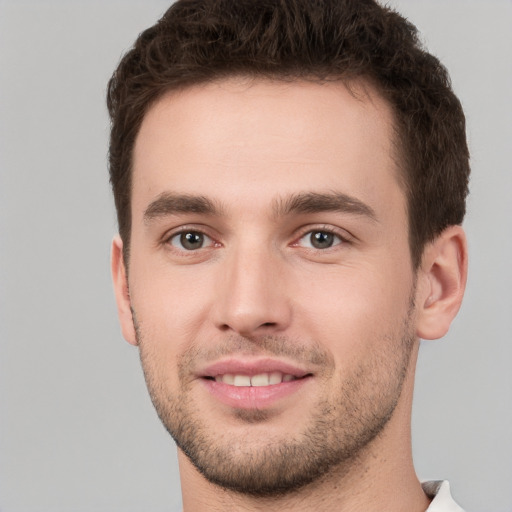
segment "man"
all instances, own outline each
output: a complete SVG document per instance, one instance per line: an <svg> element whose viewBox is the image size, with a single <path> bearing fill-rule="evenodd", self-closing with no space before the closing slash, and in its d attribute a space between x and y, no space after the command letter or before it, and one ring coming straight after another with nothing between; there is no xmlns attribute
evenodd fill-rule
<svg viewBox="0 0 512 512"><path fill-rule="evenodd" d="M122 331L127 341L138 346L148 388L159 416L178 445L184 511L214 510L337 510L450 511L461 510L451 499L447 482L418 482L411 457L410 422L415 363L420 340L443 337L460 306L466 281L467 249L462 227L469 171L463 112L441 64L419 46L414 27L396 13L369 0L184 0L176 2L156 25L140 35L133 49L123 58L109 85L108 101L112 124L109 165L121 232L112 246L112 269Z"/></svg>

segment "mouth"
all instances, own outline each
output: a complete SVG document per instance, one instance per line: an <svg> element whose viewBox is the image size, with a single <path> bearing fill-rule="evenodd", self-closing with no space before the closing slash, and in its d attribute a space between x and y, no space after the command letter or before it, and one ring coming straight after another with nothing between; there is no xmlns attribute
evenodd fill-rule
<svg viewBox="0 0 512 512"><path fill-rule="evenodd" d="M210 377L205 377L206 379L225 384L237 387L263 387L277 385L285 382L291 382L310 375L310 373L300 377L287 373L283 373L279 371L274 371L272 372L266 372L253 375L227 373Z"/></svg>
<svg viewBox="0 0 512 512"><path fill-rule="evenodd" d="M207 368L201 376L203 382L210 395L217 400L232 408L241 409L265 409L274 405L283 399L291 397L300 391L305 384L313 379L313 374L283 362L270 360L253 362L253 361L230 360L217 363Z"/></svg>

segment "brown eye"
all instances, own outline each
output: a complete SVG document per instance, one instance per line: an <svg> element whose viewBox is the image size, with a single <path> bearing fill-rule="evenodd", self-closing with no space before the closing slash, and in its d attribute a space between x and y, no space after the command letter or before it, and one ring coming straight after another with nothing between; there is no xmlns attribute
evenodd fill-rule
<svg viewBox="0 0 512 512"><path fill-rule="evenodd" d="M334 235L330 233L322 232L315 232L310 234L310 240L312 246L318 249L323 249L328 248L332 246L334 241Z"/></svg>
<svg viewBox="0 0 512 512"><path fill-rule="evenodd" d="M207 242L208 245L212 242L210 238L202 233L194 231L184 231L186 232L179 233L170 238L170 242L172 246L177 248L183 250L191 251L203 248Z"/></svg>
<svg viewBox="0 0 512 512"><path fill-rule="evenodd" d="M309 248L320 249L327 249L339 244L342 242L341 238L333 233L326 231L319 230L317 231L312 231L303 236L300 241L301 245Z"/></svg>

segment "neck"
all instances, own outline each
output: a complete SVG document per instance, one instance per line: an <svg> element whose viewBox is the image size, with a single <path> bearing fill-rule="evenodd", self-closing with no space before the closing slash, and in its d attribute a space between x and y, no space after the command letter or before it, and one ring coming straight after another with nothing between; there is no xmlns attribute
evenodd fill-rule
<svg viewBox="0 0 512 512"><path fill-rule="evenodd" d="M344 512L352 512L356 511L375 512L391 511L396 512L423 512L428 508L429 500L424 493L413 467L410 430L410 421L416 350L411 361L401 397L392 417L384 429L359 455L357 459L338 467L317 481L295 492L281 496L258 498L229 491L210 483L202 476L180 450L178 454L182 487L183 503L183 512L210 511L235 511L244 510L254 512L264 511L297 512L314 510Z"/></svg>

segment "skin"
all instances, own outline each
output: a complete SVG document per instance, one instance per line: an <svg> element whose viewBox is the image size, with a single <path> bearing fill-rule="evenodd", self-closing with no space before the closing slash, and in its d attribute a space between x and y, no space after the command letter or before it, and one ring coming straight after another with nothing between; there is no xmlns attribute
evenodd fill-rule
<svg viewBox="0 0 512 512"><path fill-rule="evenodd" d="M393 143L393 116L387 103L370 87L352 83L353 94L342 84L284 83L259 80L232 79L168 94L151 107L143 122L134 151L130 261L127 272L119 237L113 241L112 268L123 337L139 347L148 387L161 419L183 448L185 443L195 441L195 464L179 449L184 511L207 510L426 510L428 503L414 472L410 443L410 418L418 338L433 339L445 334L460 305L466 280L467 257L464 233L458 225L450 227L425 249L420 269L412 269L408 240L406 199L397 179L399 171ZM238 407L219 401L205 385L205 367L228 358L251 363L268 357L300 369L309 375L301 386L277 401L257 407ZM323 457L337 451L337 460L317 473L313 480L285 493L242 493L227 482L246 468L256 468L255 475L289 474L307 458L304 454L319 451L324 444ZM303 450L287 469L278 460L279 447ZM180 232L203 234L203 243L186 250ZM314 247L310 233L333 234L331 247ZM317 205L337 204L324 212Z"/></svg>

